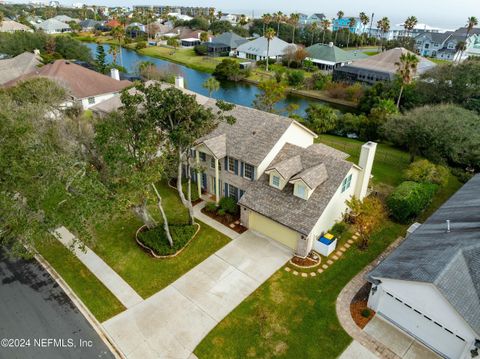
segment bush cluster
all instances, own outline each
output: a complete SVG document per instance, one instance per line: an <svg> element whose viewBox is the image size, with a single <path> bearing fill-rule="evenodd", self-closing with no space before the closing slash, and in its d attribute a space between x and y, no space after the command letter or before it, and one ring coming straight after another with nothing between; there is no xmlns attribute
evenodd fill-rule
<svg viewBox="0 0 480 359"><path fill-rule="evenodd" d="M444 166L436 165L425 159L419 160L412 163L409 166L405 171L404 176L405 180L417 182L422 183L431 183L436 184L440 186L444 186L447 184L449 176L449 170Z"/></svg>
<svg viewBox="0 0 480 359"><path fill-rule="evenodd" d="M139 233L138 238L142 243L153 250L158 255L170 255L174 254L184 247L192 237L196 231L196 227L192 225L173 225L169 226L171 235L173 240L173 248L169 245L163 226L160 225L152 229Z"/></svg>
<svg viewBox="0 0 480 359"><path fill-rule="evenodd" d="M398 186L387 199L387 205L393 218L399 222L404 223L420 214L429 204L438 188L438 185L430 183L419 183L411 181L405 181Z"/></svg>

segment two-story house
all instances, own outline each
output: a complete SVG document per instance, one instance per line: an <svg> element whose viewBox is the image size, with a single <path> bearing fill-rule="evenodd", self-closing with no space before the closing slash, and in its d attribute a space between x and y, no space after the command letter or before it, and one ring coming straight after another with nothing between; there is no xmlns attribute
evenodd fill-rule
<svg viewBox="0 0 480 359"><path fill-rule="evenodd" d="M223 123L208 135L198 140L193 150L197 168L202 169L197 173L191 171L192 180L197 183L199 194L207 192L218 201L221 197L228 196L237 200L241 211L241 223L248 228L277 241L290 248L300 256L305 256L311 251L314 241L339 221L347 210L345 201L354 195L362 199L366 195L376 148L376 143L369 142L362 147L359 165L346 161L347 154L322 144L314 143L316 135L295 120L237 105L231 114L237 119L234 125ZM214 107L215 100L207 100L203 105Z"/></svg>
<svg viewBox="0 0 480 359"><path fill-rule="evenodd" d="M352 17L355 19L355 23L354 27L350 26L350 21L351 17L343 17L339 19L338 18L334 19L333 18L332 29L334 31L338 31L344 29L349 29L350 32L357 34L361 34L363 31L363 25L358 17Z"/></svg>

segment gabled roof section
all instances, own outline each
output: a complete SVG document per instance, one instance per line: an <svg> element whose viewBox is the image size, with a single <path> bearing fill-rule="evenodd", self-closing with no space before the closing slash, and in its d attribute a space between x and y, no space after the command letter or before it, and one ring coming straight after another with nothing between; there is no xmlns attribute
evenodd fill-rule
<svg viewBox="0 0 480 359"><path fill-rule="evenodd" d="M332 44L316 44L306 48L306 52L307 51L310 58L329 62L338 63L350 62L356 60L361 59L369 57L361 52L353 51L346 51Z"/></svg>
<svg viewBox="0 0 480 359"><path fill-rule="evenodd" d="M237 48L237 51L242 52L253 54L259 56L266 56L267 54L268 40L264 37L260 37L256 39L243 44ZM282 40L275 36L270 42L269 47L269 57L282 56L285 50L288 46L296 46L286 42Z"/></svg>
<svg viewBox="0 0 480 359"><path fill-rule="evenodd" d="M328 179L328 175L326 167L324 163L321 163L317 165L304 170L295 176L291 180L293 181L298 180L302 180L310 189L314 190Z"/></svg>
<svg viewBox="0 0 480 359"><path fill-rule="evenodd" d="M69 25L54 18L51 18L44 21L39 24L35 25L36 28L41 29L47 32L51 31L55 31L67 29L71 29Z"/></svg>
<svg viewBox="0 0 480 359"><path fill-rule="evenodd" d="M209 138L199 144L201 144L205 145L212 153L217 159L220 159L225 157L227 153L226 136L225 134L222 134L215 137Z"/></svg>
<svg viewBox="0 0 480 359"><path fill-rule="evenodd" d="M238 48L241 45L249 41L233 32L225 32L220 35L214 38L213 40L213 44L221 44L226 45L234 49Z"/></svg>
<svg viewBox="0 0 480 359"><path fill-rule="evenodd" d="M269 167L267 171L275 170L287 181L294 175L300 172L303 168L301 160L301 156L297 155L279 162L274 165Z"/></svg>
<svg viewBox="0 0 480 359"><path fill-rule="evenodd" d="M437 287L443 295L472 328L480 336L480 175L477 174L459 190L414 232L395 250L369 274L369 278L387 278L431 283ZM451 231L447 233L446 220L450 220L451 226Z"/></svg>
<svg viewBox="0 0 480 359"><path fill-rule="evenodd" d="M0 60L0 85L2 85L17 78L34 71L41 65L40 56L33 53L25 52L10 59Z"/></svg>

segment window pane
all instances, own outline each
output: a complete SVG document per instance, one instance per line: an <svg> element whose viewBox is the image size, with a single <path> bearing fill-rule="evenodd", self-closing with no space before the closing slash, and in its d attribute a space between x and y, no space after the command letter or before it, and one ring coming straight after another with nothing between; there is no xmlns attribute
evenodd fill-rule
<svg viewBox="0 0 480 359"><path fill-rule="evenodd" d="M244 163L244 177L248 178L252 180L253 180L254 171L254 167L252 165Z"/></svg>
<svg viewBox="0 0 480 359"><path fill-rule="evenodd" d="M228 170L232 172L235 172L235 163L234 159L230 158L228 159L228 163L229 167Z"/></svg>
<svg viewBox="0 0 480 359"><path fill-rule="evenodd" d="M273 176L272 179L272 183L275 187L279 187L280 183L280 178L277 176Z"/></svg>

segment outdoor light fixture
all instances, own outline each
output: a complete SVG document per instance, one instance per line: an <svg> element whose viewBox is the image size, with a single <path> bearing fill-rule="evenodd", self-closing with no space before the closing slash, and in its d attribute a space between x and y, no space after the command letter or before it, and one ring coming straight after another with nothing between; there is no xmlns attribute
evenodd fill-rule
<svg viewBox="0 0 480 359"><path fill-rule="evenodd" d="M378 286L372 286L371 293L372 291L372 295L374 295L376 292L378 288L376 287Z"/></svg>

